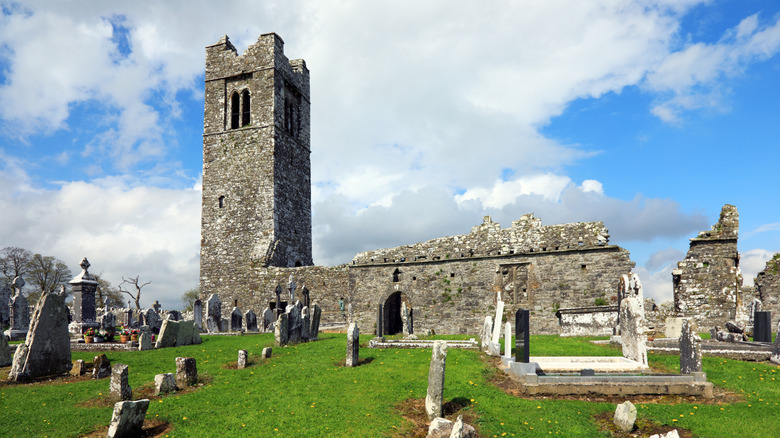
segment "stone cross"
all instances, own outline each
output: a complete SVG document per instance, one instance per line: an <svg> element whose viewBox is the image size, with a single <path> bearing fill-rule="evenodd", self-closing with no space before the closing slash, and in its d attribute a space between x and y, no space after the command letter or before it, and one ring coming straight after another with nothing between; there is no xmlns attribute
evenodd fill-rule
<svg viewBox="0 0 780 438"><path fill-rule="evenodd" d="M160 306L159 301L156 300L153 306L152 306L157 313L159 313L161 308L161 304Z"/></svg>
<svg viewBox="0 0 780 438"><path fill-rule="evenodd" d="M443 397L445 377L447 346L446 342L440 341L435 341L433 347L429 371L427 393L425 401L425 407L429 420L443 416Z"/></svg>
<svg viewBox="0 0 780 438"><path fill-rule="evenodd" d="M516 362L525 363L529 363L529 342L530 338L529 334L530 322L530 311L525 309L519 309L515 315L515 348Z"/></svg>
<svg viewBox="0 0 780 438"><path fill-rule="evenodd" d="M276 299L275 310L276 317L278 320L278 316L285 312L284 311L281 307L281 300L280 298L282 291L281 287L278 283L275 290Z"/></svg>
<svg viewBox="0 0 780 438"><path fill-rule="evenodd" d="M15 277L12 284L14 288L16 293L21 293L22 287L26 284L24 280L21 276L16 276L18 277Z"/></svg>
<svg viewBox="0 0 780 438"><path fill-rule="evenodd" d="M288 284L288 288L290 296L290 303L294 303L295 301L295 295L296 285L294 277L294 274L291 274L289 278Z"/></svg>

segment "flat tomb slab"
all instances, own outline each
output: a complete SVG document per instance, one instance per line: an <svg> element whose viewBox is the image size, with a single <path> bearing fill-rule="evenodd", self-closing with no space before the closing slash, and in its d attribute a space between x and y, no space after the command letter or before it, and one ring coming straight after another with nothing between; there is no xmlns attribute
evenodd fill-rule
<svg viewBox="0 0 780 438"><path fill-rule="evenodd" d="M386 340L383 342L376 339L371 339L369 342L369 348L382 348L386 349L397 348L402 349L406 348L417 349L428 349L433 347L435 340ZM476 340L472 339L467 340L438 340L446 343L448 348L473 349L479 349L479 345Z"/></svg>
<svg viewBox="0 0 780 438"><path fill-rule="evenodd" d="M596 372L638 372L650 369L639 362L631 360L621 356L553 356L549 357L539 356L534 356L529 359L530 362L536 362L544 373L555 373L578 372L584 369L592 369Z"/></svg>

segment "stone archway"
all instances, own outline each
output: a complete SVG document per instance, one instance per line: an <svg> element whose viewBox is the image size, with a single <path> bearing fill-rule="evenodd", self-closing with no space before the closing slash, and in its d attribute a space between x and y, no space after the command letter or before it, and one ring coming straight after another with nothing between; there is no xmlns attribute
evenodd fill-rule
<svg viewBox="0 0 780 438"><path fill-rule="evenodd" d="M386 298L383 308L383 333L386 335L394 335L403 331L403 325L401 311L401 307L402 303L405 303L411 314L412 308L409 300L407 296L401 292L394 292Z"/></svg>

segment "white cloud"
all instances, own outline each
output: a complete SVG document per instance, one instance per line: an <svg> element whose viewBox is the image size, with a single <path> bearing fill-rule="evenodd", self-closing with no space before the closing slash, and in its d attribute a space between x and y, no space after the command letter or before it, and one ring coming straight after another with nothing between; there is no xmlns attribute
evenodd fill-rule
<svg viewBox="0 0 780 438"><path fill-rule="evenodd" d="M771 259L775 253L774 252L759 248L755 248L744 252L740 252L740 269L742 272L744 286L753 286L755 278L759 272L764 270L766 266L766 262Z"/></svg>

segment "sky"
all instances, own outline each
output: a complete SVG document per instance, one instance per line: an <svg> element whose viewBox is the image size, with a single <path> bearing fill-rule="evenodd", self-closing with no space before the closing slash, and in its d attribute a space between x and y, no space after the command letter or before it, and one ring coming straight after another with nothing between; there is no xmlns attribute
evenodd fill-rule
<svg viewBox="0 0 780 438"><path fill-rule="evenodd" d="M686 254L690 238L715 223L724 203L739 207L741 267L747 286L780 246L780 204L773 199L780 151L780 3L775 1L617 0L424 1L143 1L125 2L0 0L0 247L17 246L64 260L76 275L81 257L89 257L91 269L116 285L131 275L152 283L143 289L141 304L146 308L158 299L164 308L181 308L180 295L198 285L205 48L226 34L241 53L263 33L275 32L283 38L288 59L304 58L311 73L313 250L315 264L328 266L349 262L358 252L466 233L487 214L506 228L524 213L533 213L547 224L602 220L611 232L610 242L630 251L646 295L660 302L672 299L671 271Z"/></svg>

